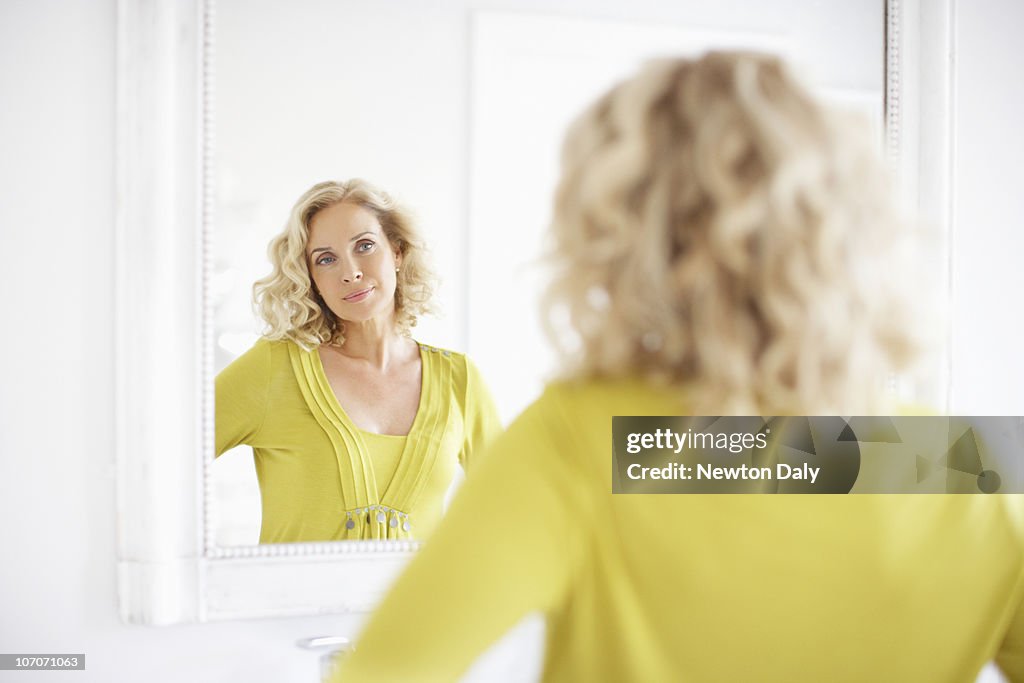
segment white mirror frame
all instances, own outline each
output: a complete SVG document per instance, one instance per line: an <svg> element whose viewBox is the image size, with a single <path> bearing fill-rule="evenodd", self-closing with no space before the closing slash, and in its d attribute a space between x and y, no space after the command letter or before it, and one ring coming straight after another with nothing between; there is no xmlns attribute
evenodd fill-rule
<svg viewBox="0 0 1024 683"><path fill-rule="evenodd" d="M210 480L205 465L213 453L213 405L212 314L206 293L210 275L213 191L212 126L212 0L118 0L116 262L116 358L118 574L121 618L130 623L154 624L363 611L371 610L418 544L405 542L308 543L219 548L213 544ZM950 244L952 208L953 0L888 0L886 4L886 147L908 191L943 245ZM948 401L948 372L931 391L936 406Z"/></svg>

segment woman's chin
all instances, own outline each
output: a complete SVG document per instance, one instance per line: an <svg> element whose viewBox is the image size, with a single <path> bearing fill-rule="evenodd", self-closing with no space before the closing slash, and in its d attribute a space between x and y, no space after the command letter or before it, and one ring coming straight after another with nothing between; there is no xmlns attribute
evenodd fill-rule
<svg viewBox="0 0 1024 683"><path fill-rule="evenodd" d="M349 306L341 306L336 310L332 309L335 314L344 324L351 325L361 325L369 323L377 322L381 323L394 321L394 311L385 307L365 307L357 304Z"/></svg>

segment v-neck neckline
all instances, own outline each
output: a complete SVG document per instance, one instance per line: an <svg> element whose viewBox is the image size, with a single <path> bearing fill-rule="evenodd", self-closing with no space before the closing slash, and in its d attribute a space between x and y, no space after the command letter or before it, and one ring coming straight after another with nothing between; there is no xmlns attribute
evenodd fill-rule
<svg viewBox="0 0 1024 683"><path fill-rule="evenodd" d="M329 390L328 400L332 408L346 425L356 432L379 436L408 439L421 425L425 409L428 355L424 346L415 340L421 363L421 372L420 389L416 413L408 432L404 435L380 434L362 428L354 422L343 408L326 374L319 347L310 351L315 359L313 367L319 381Z"/></svg>
<svg viewBox="0 0 1024 683"><path fill-rule="evenodd" d="M336 461L347 530L358 528L360 532L346 533L349 538L390 538L409 531L407 525L439 459L451 455L458 446L450 432L452 428L451 412L455 409L452 391L456 380L451 352L415 342L419 348L421 364L420 398L412 425L401 447L396 469L387 482L381 480L380 485L370 449L370 439L403 439L399 436L376 437L354 425L340 404L327 378L318 349L304 348L296 344L289 345L289 353L296 380L308 408L330 442ZM380 527L380 515L395 515L386 528ZM371 524L366 514L377 511L377 524ZM399 518L403 521L397 532L392 522ZM354 522L356 527L347 526L348 522Z"/></svg>

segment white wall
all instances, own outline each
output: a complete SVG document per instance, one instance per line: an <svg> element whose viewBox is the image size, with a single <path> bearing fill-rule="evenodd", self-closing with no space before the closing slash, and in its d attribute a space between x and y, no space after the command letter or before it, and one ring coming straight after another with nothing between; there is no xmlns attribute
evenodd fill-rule
<svg viewBox="0 0 1024 683"><path fill-rule="evenodd" d="M350 631L351 620L336 616L151 628L128 626L118 621L116 604L113 445L113 343L114 74L115 6L113 0L6 0L0 7L0 292L4 297L3 333L0 337L0 521L0 648L5 652L86 652L87 672L18 674L0 671L0 680L49 681L315 681L316 657L298 652L292 643L302 636ZM957 365L954 376L962 406L976 412L1024 414L1024 364L1018 342L1024 332L1016 300L1024 293L1017 255L1023 252L1020 157L1024 151L1017 124L1024 119L1024 104L1013 86L1022 51L1013 28L1024 24L1024 8L1016 2L977 1L959 3L959 138L957 272Z"/></svg>
<svg viewBox="0 0 1024 683"><path fill-rule="evenodd" d="M952 375L953 413L995 415L1024 415L1024 202L1024 132L1024 95L1020 87L1020 68L1024 61L1019 27L1024 25L1024 4L1016 0L962 0L957 3L956 150L953 275L954 299L953 371Z"/></svg>

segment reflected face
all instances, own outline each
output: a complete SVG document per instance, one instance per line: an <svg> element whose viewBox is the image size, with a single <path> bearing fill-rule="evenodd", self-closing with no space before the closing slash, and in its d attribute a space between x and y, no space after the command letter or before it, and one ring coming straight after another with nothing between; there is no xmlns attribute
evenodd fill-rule
<svg viewBox="0 0 1024 683"><path fill-rule="evenodd" d="M395 251L385 235L377 217L373 212L358 205L342 202L319 211L310 222L310 232L306 252L309 270L316 289L332 312L341 320L357 323L378 319L393 319L395 312L396 269L401 265L401 256Z"/></svg>

